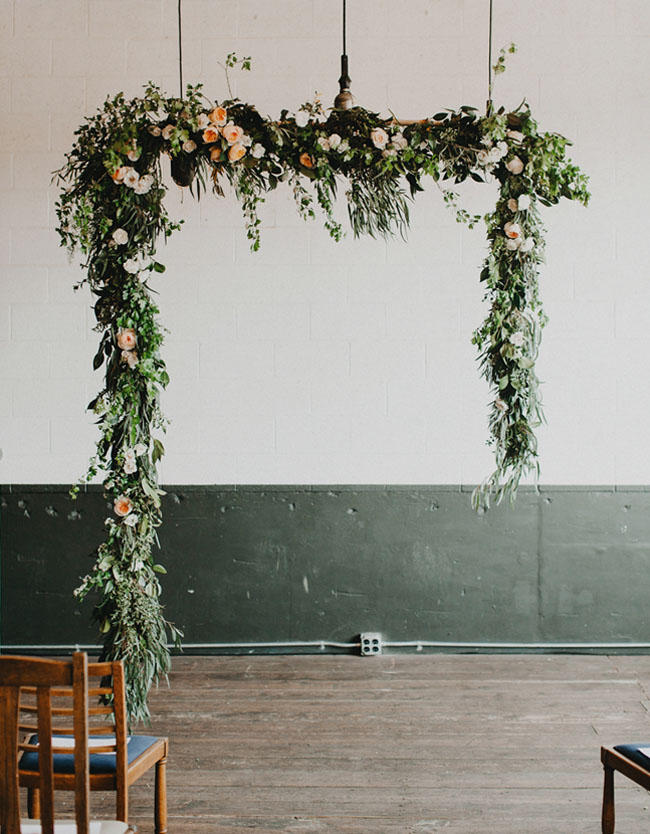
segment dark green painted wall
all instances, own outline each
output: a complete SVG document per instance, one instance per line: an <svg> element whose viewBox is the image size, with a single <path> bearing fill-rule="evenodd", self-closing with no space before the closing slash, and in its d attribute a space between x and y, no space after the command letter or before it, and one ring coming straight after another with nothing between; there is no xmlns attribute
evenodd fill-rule
<svg viewBox="0 0 650 834"><path fill-rule="evenodd" d="M650 642L650 491L642 488L545 488L540 494L522 490L514 507L502 506L480 516L471 511L468 492L455 487L169 487L164 506L160 559L168 568L163 599L168 617L181 625L188 643L223 643L327 640L348 641L363 631L380 631L386 640L424 640L462 642ZM72 503L64 487L1 487L2 643L27 645L94 643L97 637L89 621L90 605L77 606L71 591L93 562L89 555L103 536L103 521L110 509L98 491L91 491Z"/></svg>

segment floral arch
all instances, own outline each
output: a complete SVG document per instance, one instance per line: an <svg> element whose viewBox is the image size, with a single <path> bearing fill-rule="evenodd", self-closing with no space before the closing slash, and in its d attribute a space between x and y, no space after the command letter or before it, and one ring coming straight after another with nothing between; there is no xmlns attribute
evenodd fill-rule
<svg viewBox="0 0 650 834"><path fill-rule="evenodd" d="M198 196L209 187L221 197L228 182L241 204L252 251L260 247L258 207L268 193L285 182L291 189L300 215L309 220L320 208L329 234L338 241L344 233L333 212L338 189L344 182L350 223L355 236L404 234L409 224L409 204L426 176L441 184L495 179L500 187L494 210L485 216L489 251L480 275L490 307L486 319L473 335L482 374L494 391L488 426L496 460L495 471L473 492L476 508L515 494L523 473L538 470L535 428L543 420L535 364L545 318L538 296L538 268L543 259L544 231L538 208L566 198L588 203L587 179L566 156L567 140L558 134L540 132L525 102L513 112L489 109L486 115L466 106L418 122L400 123L359 108L324 112L319 103L303 105L295 116L283 111L278 121L263 118L254 107L235 99L207 105L199 87L188 86L185 98L168 98L150 84L141 97L128 100L118 94L77 130L75 143L57 177L63 187L57 208L62 245L82 252L86 274L82 282L91 289L100 340L93 366L106 369L103 389L88 407L96 413L100 436L83 483L102 473L104 491L113 507L93 570L83 580L75 595L98 594L94 613L103 638L103 657L124 659L131 720L146 718L148 688L169 669L168 638L178 642L181 635L162 615L159 575L166 571L153 557L162 514L156 465L165 451L158 435L166 427L158 396L169 380L161 354L163 334L148 281L166 268L156 259L156 244L180 228L165 212L160 156L170 155L174 180ZM481 219L460 208L454 191L442 188L444 199L459 220L473 226Z"/></svg>

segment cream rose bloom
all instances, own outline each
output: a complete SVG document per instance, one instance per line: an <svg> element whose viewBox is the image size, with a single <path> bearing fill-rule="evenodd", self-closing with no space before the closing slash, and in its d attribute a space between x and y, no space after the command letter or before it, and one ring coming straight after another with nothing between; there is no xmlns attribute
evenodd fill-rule
<svg viewBox="0 0 650 834"><path fill-rule="evenodd" d="M251 150L251 156L257 159L262 158L265 154L265 147L260 143L255 143Z"/></svg>
<svg viewBox="0 0 650 834"><path fill-rule="evenodd" d="M518 199L518 210L525 211L529 209L531 204L531 197L527 194L521 194Z"/></svg>
<svg viewBox="0 0 650 834"><path fill-rule="evenodd" d="M512 345L517 347L521 347L524 342L524 334L520 331L516 331L510 335L509 340Z"/></svg>
<svg viewBox="0 0 650 834"><path fill-rule="evenodd" d="M328 137L328 141L331 149L337 149L341 142L341 138L339 134L333 133Z"/></svg>
<svg viewBox="0 0 650 834"><path fill-rule="evenodd" d="M127 458L124 463L123 470L125 474L134 474L137 470L137 465L134 458Z"/></svg>
<svg viewBox="0 0 650 834"><path fill-rule="evenodd" d="M383 150L386 146L389 139L388 135L384 129L377 127L371 131L370 136L371 140L376 148Z"/></svg>
<svg viewBox="0 0 650 834"><path fill-rule="evenodd" d="M124 520L124 524L125 524L131 527L135 527L139 520L139 517L134 513L130 513Z"/></svg>
<svg viewBox="0 0 650 834"><path fill-rule="evenodd" d="M120 495L114 500L114 513L120 517L126 517L133 509L133 504L131 500L128 496Z"/></svg>
<svg viewBox="0 0 650 834"><path fill-rule="evenodd" d="M131 351L136 346L137 338L135 330L131 328L119 328L117 336L117 344L120 349L126 351Z"/></svg>
<svg viewBox="0 0 650 834"><path fill-rule="evenodd" d="M521 239L513 239L507 238L505 244L506 249L513 251L518 250L521 242Z"/></svg>
<svg viewBox="0 0 650 834"><path fill-rule="evenodd" d="M477 162L480 166L484 167L488 165L491 161L490 153L486 149L482 149L477 152Z"/></svg>
<svg viewBox="0 0 650 834"><path fill-rule="evenodd" d="M506 236L511 239L517 239L521 238L521 228L518 223L510 222L506 222L503 228Z"/></svg>
<svg viewBox="0 0 650 834"><path fill-rule="evenodd" d="M183 143L182 148L186 153L191 153L196 150L197 145L193 140L189 139Z"/></svg>
<svg viewBox="0 0 650 834"><path fill-rule="evenodd" d="M141 148L134 148L127 153L127 157L130 161L135 162L140 158L141 154Z"/></svg>
<svg viewBox="0 0 650 834"><path fill-rule="evenodd" d="M301 110L296 113L295 120L298 127L305 127L309 120L309 114L305 111Z"/></svg>
<svg viewBox="0 0 650 834"><path fill-rule="evenodd" d="M123 182L127 187L134 188L137 184L140 178L137 171L131 167L127 167L123 177Z"/></svg>
<svg viewBox="0 0 650 834"><path fill-rule="evenodd" d="M136 456L141 456L147 453L147 446L143 443L138 443L134 446L133 450Z"/></svg>
<svg viewBox="0 0 650 834"><path fill-rule="evenodd" d="M123 350L121 353L121 361L125 362L131 370L138 365L138 356L136 350Z"/></svg>
<svg viewBox="0 0 650 834"><path fill-rule="evenodd" d="M169 140L174 132L175 126L171 124L167 124L162 130L162 136L164 140Z"/></svg>
<svg viewBox="0 0 650 834"><path fill-rule="evenodd" d="M119 228L114 230L112 234L112 238L116 245L125 245L128 241L128 233L123 228Z"/></svg>
<svg viewBox="0 0 650 834"><path fill-rule="evenodd" d="M510 211L515 212L518 210L518 202L515 198L510 198L507 203L507 206Z"/></svg>
<svg viewBox="0 0 650 834"><path fill-rule="evenodd" d="M517 143L521 143L524 139L524 135L521 131L513 130L507 130L506 136L511 139Z"/></svg>
<svg viewBox="0 0 650 834"><path fill-rule="evenodd" d="M223 127L222 132L223 137L225 138L228 144L232 146L240 141L244 133L243 129L231 122L230 122Z"/></svg>
<svg viewBox="0 0 650 834"><path fill-rule="evenodd" d="M534 240L531 236L523 240L520 246L520 251L524 253L530 252L534 247Z"/></svg>
<svg viewBox="0 0 650 834"><path fill-rule="evenodd" d="M517 175L521 173L524 169L524 163L518 156L514 156L510 161L506 163L506 168L513 174Z"/></svg>
<svg viewBox="0 0 650 834"><path fill-rule="evenodd" d="M408 141L400 131L392 137L392 142L393 146L399 150L405 150L408 146Z"/></svg>
<svg viewBox="0 0 650 834"><path fill-rule="evenodd" d="M323 151L330 151L331 146L327 138L321 136L317 138L317 143Z"/></svg>
<svg viewBox="0 0 650 834"><path fill-rule="evenodd" d="M123 264L124 270L130 274L137 274L140 270L140 266L139 262L135 259L127 259Z"/></svg>
<svg viewBox="0 0 650 834"><path fill-rule="evenodd" d="M147 174L139 179L134 188L135 193L140 194L145 194L149 192L151 188L154 183L154 179L153 175Z"/></svg>
<svg viewBox="0 0 650 834"><path fill-rule="evenodd" d="M210 120L207 114L203 113L200 113L197 119L197 125L199 130L203 130L207 128L210 124Z"/></svg>

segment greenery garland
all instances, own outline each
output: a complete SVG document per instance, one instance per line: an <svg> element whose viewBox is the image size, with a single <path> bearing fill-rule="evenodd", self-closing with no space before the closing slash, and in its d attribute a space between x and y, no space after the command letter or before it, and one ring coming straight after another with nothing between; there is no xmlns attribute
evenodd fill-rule
<svg viewBox="0 0 650 834"><path fill-rule="evenodd" d="M236 99L206 104L200 86L188 86L185 99L167 98L151 83L141 98L113 97L76 131L76 142L57 175L63 187L57 208L62 245L82 252L86 274L80 284L90 285L101 343L93 367L105 366L105 387L89 406L97 416L100 438L83 483L100 474L113 511L106 520L107 538L99 547L95 566L75 593L81 598L93 591L97 596L95 614L104 640L103 657L125 660L130 720L146 719L148 688L169 670L168 640L183 636L162 615L159 574L166 572L153 557L161 515L161 495L155 466L165 450L155 432L165 431L158 396L169 380L159 351L164 337L148 281L153 273L165 271L155 256L157 241L180 227L164 211L160 154L171 156L173 178L178 184L190 186L198 198L209 185L220 196L229 182L240 202L252 251L260 246L260 223L257 210L267 194L284 181L291 187L299 214L311 219L319 206L330 235L338 241L343 233L333 211L338 189L344 183L350 222L355 236L404 234L409 224L409 204L427 175L439 184L495 178L501 188L495 210L485 217L490 247L481 275L491 307L483 324L475 333L482 371L495 393L490 416L490 441L495 450L496 470L472 495L476 508L515 494L522 475L538 468L535 428L543 418L534 366L545 320L538 294L538 267L543 257L544 233L537 206L557 203L561 197L588 203L587 179L566 157L567 140L556 134L540 133L525 103L509 114L501 110L482 115L472 106L438 113L431 119L404 125L359 108L326 114L318 101L303 105L295 116L284 110L278 121L263 118L254 107ZM444 200L456 211L457 220L473 226L480 218L460 209L455 191L443 189Z"/></svg>

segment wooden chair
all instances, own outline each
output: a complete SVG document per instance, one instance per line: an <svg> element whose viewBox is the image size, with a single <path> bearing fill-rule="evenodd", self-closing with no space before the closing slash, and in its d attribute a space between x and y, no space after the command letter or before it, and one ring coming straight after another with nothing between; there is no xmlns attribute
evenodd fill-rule
<svg viewBox="0 0 650 834"><path fill-rule="evenodd" d="M89 761L89 782L91 791L116 791L116 816L118 820L128 821L128 790L130 785L155 765L154 821L156 834L167 834L166 766L168 751L168 738L127 734L124 670L121 661L99 663L88 663L88 676L99 680L87 693L95 701L88 705L88 712L93 722L89 731L90 756ZM37 775L38 762L36 753L26 753L21 760L19 773L20 785L28 788L28 809L31 817L39 818L39 789ZM54 755L54 784L57 789L74 790L73 756L69 755Z"/></svg>
<svg viewBox="0 0 650 834"><path fill-rule="evenodd" d="M614 789L614 772L618 771L647 790L650 790L650 758L641 753L639 748L650 748L650 742L642 743L618 745L611 748L607 747L601 747L601 759L604 769L604 783L602 813L602 834L614 834L615 824Z"/></svg>
<svg viewBox="0 0 650 834"><path fill-rule="evenodd" d="M88 684L86 654L76 653L71 662L7 656L0 657L0 811L0 824L3 834L124 834L135 831L125 821L89 821L89 765L87 699ZM61 714L51 703L58 689L63 687L72 692L72 708L66 713L73 720L65 731L73 743L63 750L74 763L75 822L54 822L54 796L53 759L59 752L54 734L60 731L53 721L53 717ZM20 808L18 760L21 751L38 754L40 769L35 776L41 799L41 821L20 820ZM34 690L36 701L35 709L29 714L36 719L37 744L19 742L22 725L20 714L21 690L24 686Z"/></svg>

